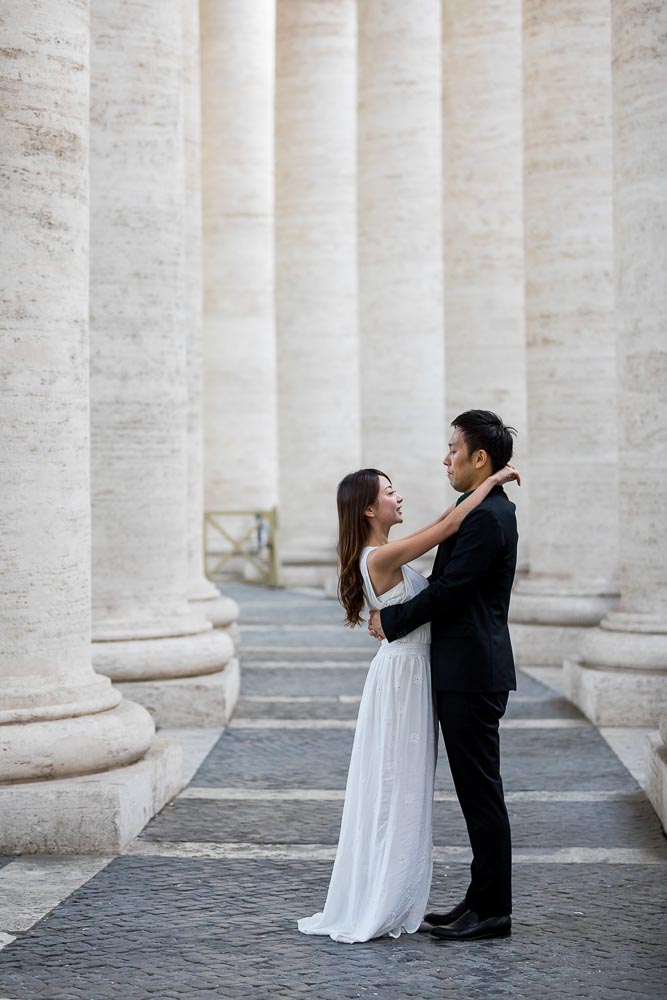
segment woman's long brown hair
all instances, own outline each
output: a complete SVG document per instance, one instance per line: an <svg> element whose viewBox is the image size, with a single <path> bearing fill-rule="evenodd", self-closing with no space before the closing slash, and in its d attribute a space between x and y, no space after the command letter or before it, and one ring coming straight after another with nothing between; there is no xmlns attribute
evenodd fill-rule
<svg viewBox="0 0 667 1000"><path fill-rule="evenodd" d="M337 550L339 563L338 598L346 613L345 623L350 628L364 621L360 614L363 607L363 580L359 564L360 555L366 543L369 531L369 522L365 515L366 510L376 502L379 491L379 477L390 478L378 469L362 469L344 476L337 489L337 501L339 525L339 533Z"/></svg>

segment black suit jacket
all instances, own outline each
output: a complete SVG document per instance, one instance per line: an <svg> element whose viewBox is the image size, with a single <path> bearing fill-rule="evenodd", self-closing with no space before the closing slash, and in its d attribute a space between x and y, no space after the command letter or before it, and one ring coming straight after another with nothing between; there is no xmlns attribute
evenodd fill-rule
<svg viewBox="0 0 667 1000"><path fill-rule="evenodd" d="M498 485L464 520L458 532L439 546L428 588L407 602L383 609L381 613L382 628L389 642L402 637L427 622L431 622L431 668L433 685L436 690L479 692L497 692L517 689L514 662L507 622L511 589L515 573L518 538L514 505Z"/></svg>

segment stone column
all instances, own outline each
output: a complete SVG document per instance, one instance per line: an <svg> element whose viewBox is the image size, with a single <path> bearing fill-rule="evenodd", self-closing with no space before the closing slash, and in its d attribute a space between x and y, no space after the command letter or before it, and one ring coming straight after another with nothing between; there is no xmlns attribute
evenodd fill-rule
<svg viewBox="0 0 667 1000"><path fill-rule="evenodd" d="M442 464L447 436L444 401L442 169L442 49L440 1L420 0L407 4L399 0L378 0L358 5L359 44L359 149L358 153L359 275L363 464L386 470L405 497L406 529L415 529L443 509L446 478Z"/></svg>
<svg viewBox="0 0 667 1000"><path fill-rule="evenodd" d="M188 548L189 596L191 604L215 625L237 633L238 605L229 598L221 595L215 585L205 577L203 553L203 361L202 338L203 284L201 162L201 111L199 5L191 0L182 0L183 32L183 59L185 182L184 263L185 286L183 303L186 335L188 404L187 417L188 493Z"/></svg>
<svg viewBox="0 0 667 1000"><path fill-rule="evenodd" d="M323 4L317 0L279 0L277 7L276 124L276 312L279 372L281 558L285 581L297 584L322 584L335 565L336 520L335 489L340 478L360 464L360 442L357 319L355 145L356 117L356 29L354 0Z"/></svg>
<svg viewBox="0 0 667 1000"><path fill-rule="evenodd" d="M137 764L153 742L154 725L144 708L123 699L107 678L93 672L90 653L90 540L88 290L89 15L87 5L80 2L10 0L3 8L2 205L3 258L12 265L3 269L2 375L0 393L0 422L4 430L0 516L0 588L3 610L2 646L0 650L0 852L69 851L117 848L152 815L153 795L151 763ZM141 770L151 773L150 781L136 782ZM128 818L128 796L136 808Z"/></svg>
<svg viewBox="0 0 667 1000"><path fill-rule="evenodd" d="M608 0L584 0L576 5L527 0L524 4L524 152L526 312L531 509L530 576L517 585L511 608L512 633L519 662L561 664L563 655L577 648L586 629L595 626L617 598L617 461L618 457L612 265L612 171L610 31Z"/></svg>
<svg viewBox="0 0 667 1000"><path fill-rule="evenodd" d="M657 725L661 712L667 711L667 525L664 508L667 485L665 450L667 435L667 232L667 7L640 0L614 0L613 9L615 266L620 421L620 536L621 602L583 642L580 661L567 665L569 696L599 725Z"/></svg>
<svg viewBox="0 0 667 1000"><path fill-rule="evenodd" d="M152 710L162 725L218 724L227 718L239 683L232 640L188 605L187 538L187 406L185 318L183 307L184 204L181 0L167 0L159 5L133 0L114 0L94 7L92 20L91 155L91 365L93 533L93 663Z"/></svg>
<svg viewBox="0 0 667 1000"><path fill-rule="evenodd" d="M525 334L524 320L522 126L522 0L468 0L467 4L446 0L443 6L443 78L445 358L447 410L452 417L472 407L494 410L518 431L514 462L527 473L521 490L511 491L518 508L520 546L519 567L528 565L528 488Z"/></svg>
<svg viewBox="0 0 667 1000"><path fill-rule="evenodd" d="M268 509L277 503L276 371L274 310L273 181L275 26L274 0L259 0L240 4L234 0L201 0L204 242L204 345L205 509Z"/></svg>

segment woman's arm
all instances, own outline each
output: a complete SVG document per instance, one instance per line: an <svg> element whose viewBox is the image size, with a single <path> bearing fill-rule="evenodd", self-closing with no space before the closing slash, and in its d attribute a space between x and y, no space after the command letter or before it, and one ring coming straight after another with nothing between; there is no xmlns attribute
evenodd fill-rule
<svg viewBox="0 0 667 1000"><path fill-rule="evenodd" d="M368 557L369 570L371 566L375 574L390 574L395 572L403 565L421 556L453 534L457 532L465 517L480 504L494 487L515 480L520 486L520 476L516 469L508 465L484 481L473 493L457 506L453 504L438 521L402 539L375 548Z"/></svg>

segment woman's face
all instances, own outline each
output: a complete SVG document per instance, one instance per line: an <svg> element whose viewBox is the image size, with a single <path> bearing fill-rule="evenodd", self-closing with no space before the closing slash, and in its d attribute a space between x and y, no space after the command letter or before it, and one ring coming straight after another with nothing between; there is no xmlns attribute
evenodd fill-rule
<svg viewBox="0 0 667 1000"><path fill-rule="evenodd" d="M386 477L382 476L379 479L379 489L377 498L372 508L374 517L382 525L388 527L403 522L402 509L403 499Z"/></svg>

